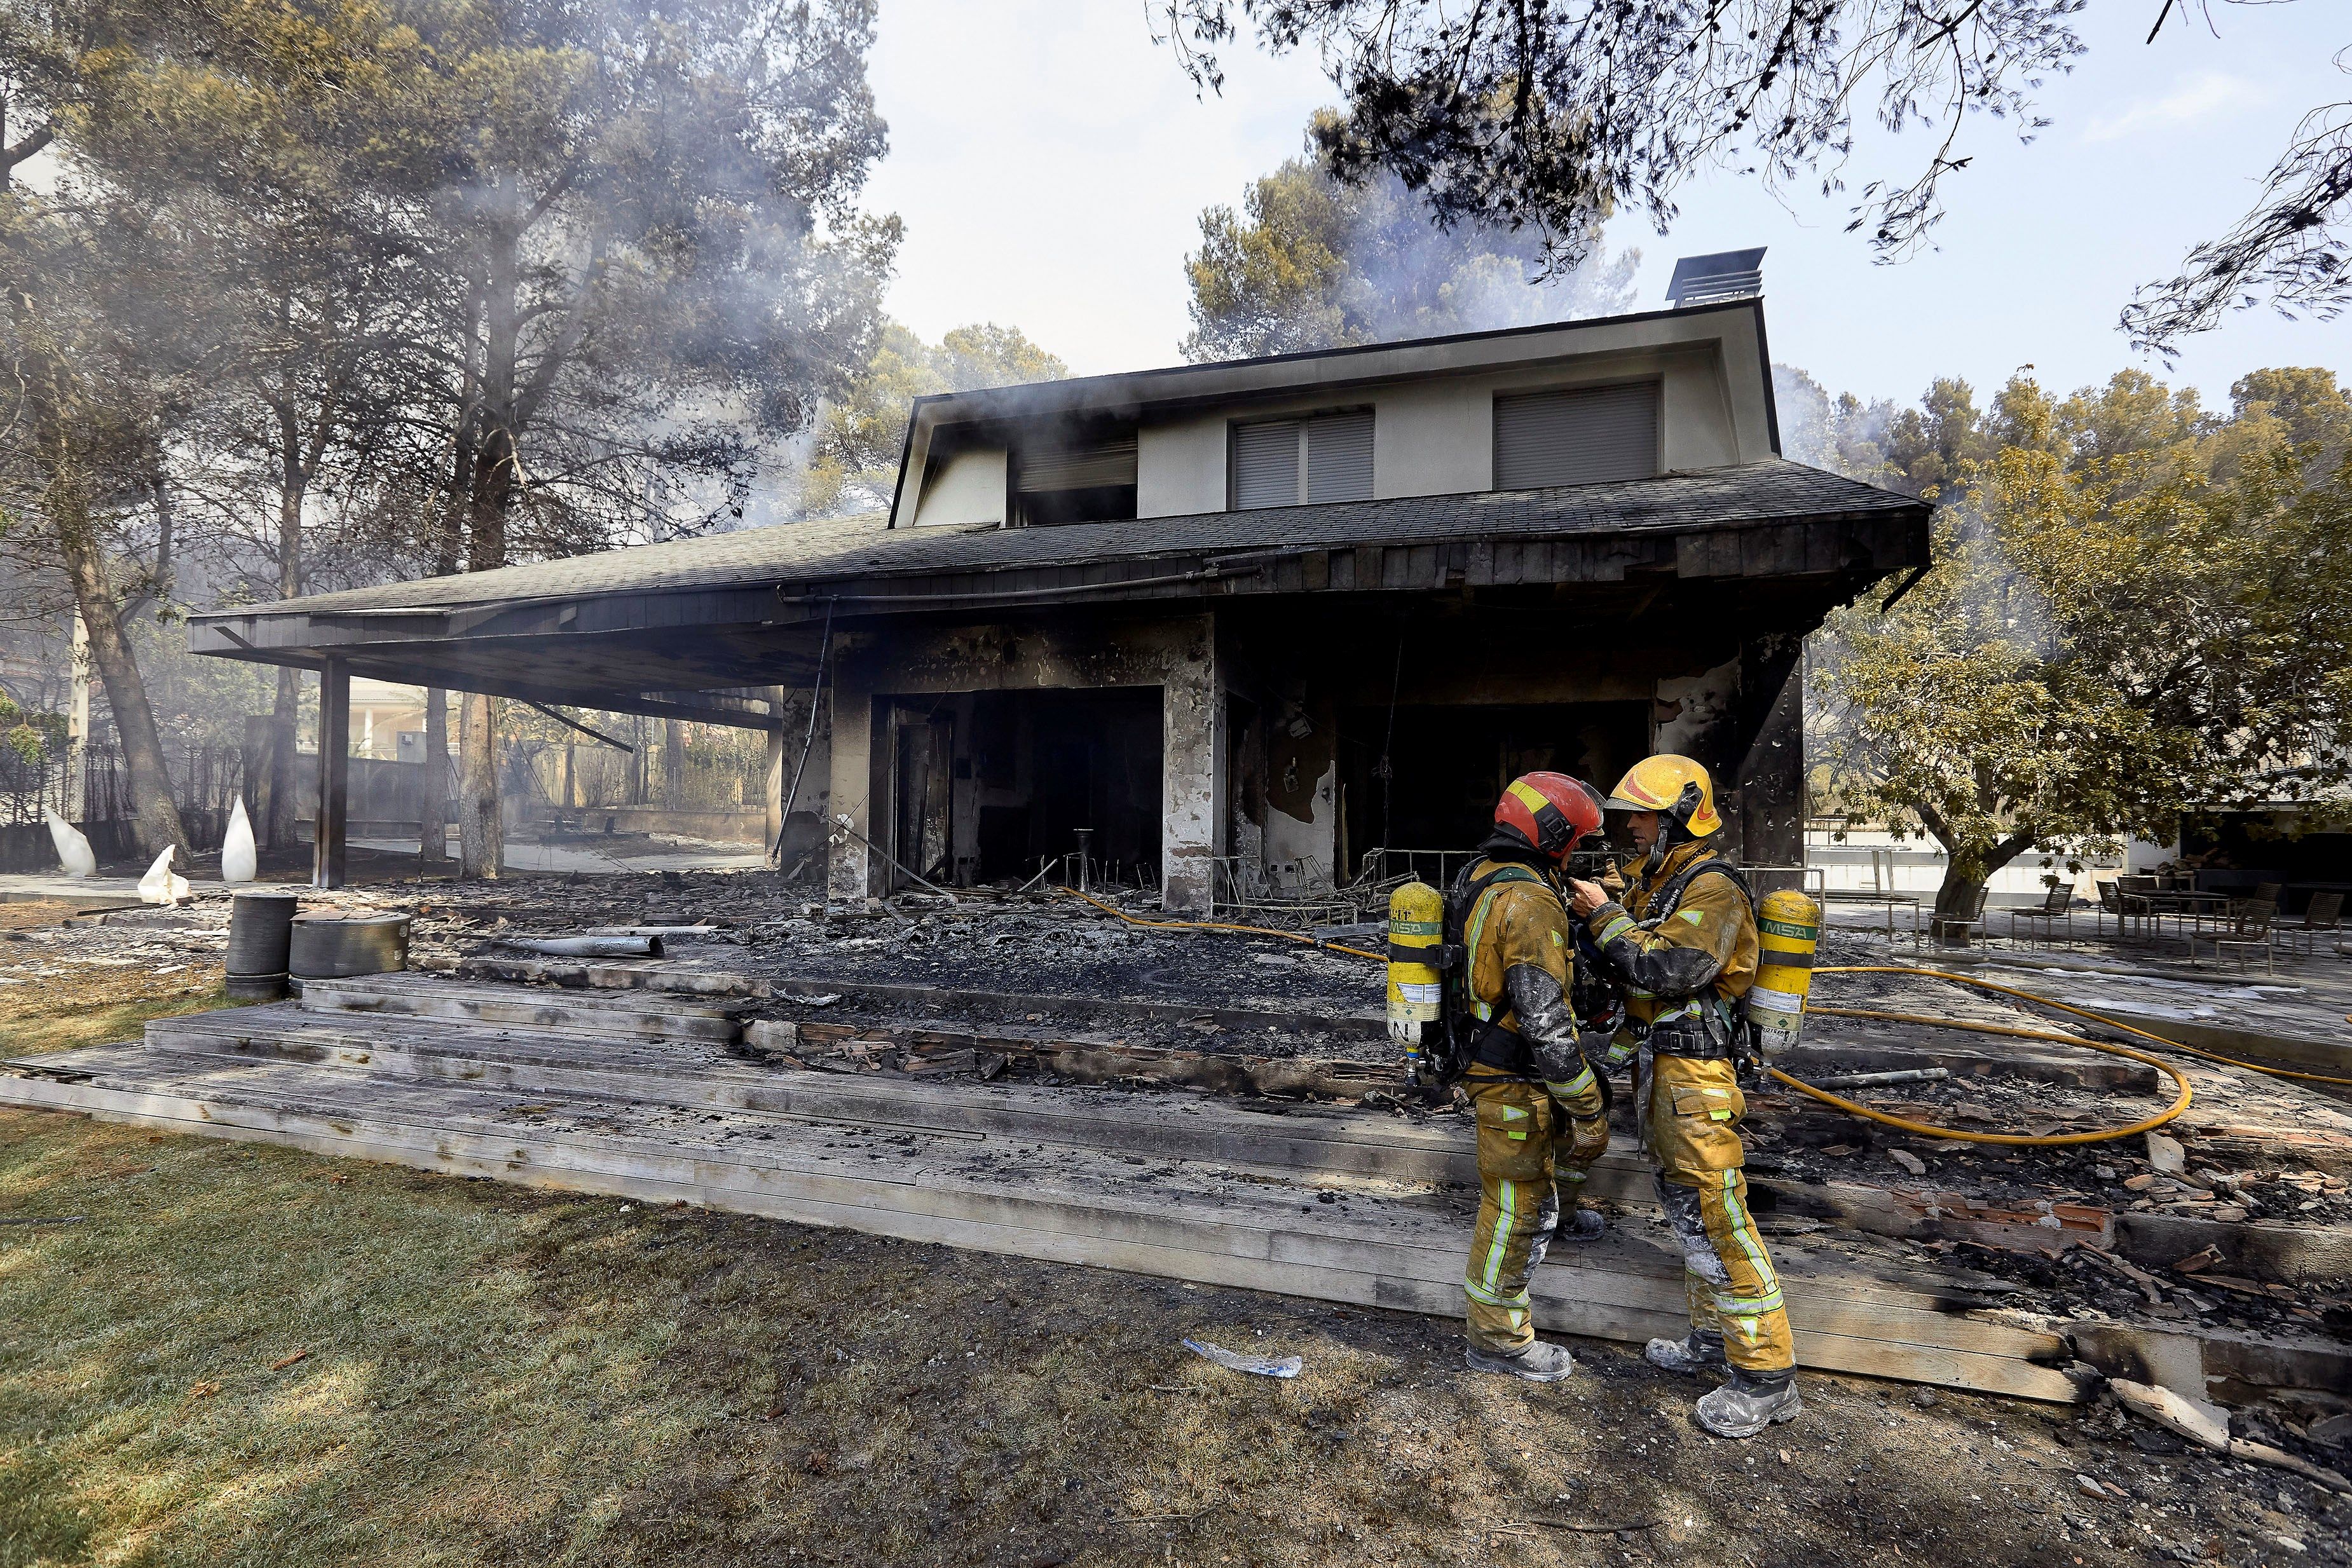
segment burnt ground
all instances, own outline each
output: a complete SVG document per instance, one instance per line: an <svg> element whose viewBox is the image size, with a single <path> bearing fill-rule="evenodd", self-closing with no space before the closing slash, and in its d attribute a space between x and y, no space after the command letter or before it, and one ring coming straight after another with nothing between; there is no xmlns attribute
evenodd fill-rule
<svg viewBox="0 0 2352 1568"><path fill-rule="evenodd" d="M624 1246L615 1207L448 1183L504 1226L519 1215L572 1239L530 1243L529 1269L558 1320L577 1323L587 1280L608 1303L649 1291L685 1317L646 1332L661 1345L661 1419L688 1401L697 1434L626 1486L531 1505L559 1540L605 1542L582 1560L823 1561L1322 1562L1339 1552L1377 1560L1847 1562L1899 1552L1930 1562L2347 1560L2324 1493L2287 1475L2214 1460L2107 1406L2077 1413L1822 1378L1802 1427L1736 1454L1688 1427L1688 1394L1620 1347L1580 1344L1587 1370L1563 1390L1526 1390L1459 1373L1450 1325L709 1216L633 1213ZM414 957L436 968L508 951L499 937L603 925L719 925L672 949L677 966L766 979L908 985L1068 998L1066 1005L765 1001L761 1013L883 1027L929 1024L1249 1054L1383 1059L1374 965L1268 938L1138 930L1065 898L891 907L829 916L758 877L674 874L631 879L519 877L493 886L379 885L334 898L417 914ZM2309 1086L2189 1064L2198 1104L2180 1124L2184 1168L2158 1173L2144 1139L2014 1152L1901 1134L1777 1092L1757 1094L1748 1131L1759 1181L1841 1183L2299 1225L2352 1224L2344 1103ZM13 1051L132 1034L146 1015L215 1004L226 908L209 900L193 909L86 915L0 931L0 1025ZM1892 1246L2010 1281L2020 1312L2345 1336L2352 1328L2343 1281L2282 1286L2224 1275L2193 1257L2150 1274L2075 1247L2060 1256L1951 1240ZM2000 1074L1856 1092L1864 1101L1939 1125L2046 1132L2132 1122L2165 1099ZM2047 1023L2008 1001L1900 976L1824 977L1823 1000L1994 1021ZM2245 1431L2341 1469L2344 1401L2295 1395L2238 1413ZM1291 1386L1232 1376L1171 1349L1185 1333L1307 1354L1310 1374ZM1916 1026L1819 1019L1812 1037L1998 1051L1998 1040ZM1225 1029L1196 1006L1357 1021L1338 1028ZM1102 1000L1175 1004L1176 1017L1106 1019ZM1820 1236L1819 1221L1765 1214L1767 1234ZM1624 1539L1559 1528L1654 1516ZM970 1365L928 1344L950 1323ZM404 1192L425 1178L352 1167ZM1374 1114L1448 1115L1401 1102Z"/></svg>

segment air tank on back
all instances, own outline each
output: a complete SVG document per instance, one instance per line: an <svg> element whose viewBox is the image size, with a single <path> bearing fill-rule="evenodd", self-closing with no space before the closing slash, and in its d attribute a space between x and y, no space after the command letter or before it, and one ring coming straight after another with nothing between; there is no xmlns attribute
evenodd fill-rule
<svg viewBox="0 0 2352 1568"><path fill-rule="evenodd" d="M1398 887L1391 895L1388 918L1387 1016L1391 1037L1406 1047L1409 1082L1419 1083L1424 1069L1423 1036L1427 1026L1441 1018L1443 979L1434 963L1444 933L1444 900L1435 888L1415 880Z"/></svg>
<svg viewBox="0 0 2352 1568"><path fill-rule="evenodd" d="M1820 936L1821 906L1802 893L1783 890L1769 894L1758 907L1759 967L1745 1001L1760 1054L1768 1058L1782 1054L1798 1044L1810 990L1815 952Z"/></svg>

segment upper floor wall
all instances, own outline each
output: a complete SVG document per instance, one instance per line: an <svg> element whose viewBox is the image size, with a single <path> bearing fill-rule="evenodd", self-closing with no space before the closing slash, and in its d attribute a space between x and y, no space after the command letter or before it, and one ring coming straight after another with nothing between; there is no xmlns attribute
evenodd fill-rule
<svg viewBox="0 0 2352 1568"><path fill-rule="evenodd" d="M952 394L917 402L891 526L1029 524L1187 515L1295 500L1301 501L1462 494L1527 483L1549 484L1729 466L1778 454L1760 299L1443 339Z"/></svg>

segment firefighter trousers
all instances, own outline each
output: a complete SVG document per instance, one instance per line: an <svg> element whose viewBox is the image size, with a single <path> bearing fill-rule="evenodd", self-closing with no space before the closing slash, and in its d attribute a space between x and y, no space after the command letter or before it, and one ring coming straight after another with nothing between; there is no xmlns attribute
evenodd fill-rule
<svg viewBox="0 0 2352 1568"><path fill-rule="evenodd" d="M1571 1147L1570 1113L1543 1083L1479 1075L1475 1069L1461 1085L1474 1106L1477 1124L1476 1154L1482 1197L1465 1280L1468 1339L1480 1351L1510 1354L1523 1350L1535 1339L1528 1285L1558 1228L1563 1202L1572 1212L1589 1167L1601 1148L1579 1155ZM1598 1089L1589 1091L1591 1103L1573 1108L1599 1114Z"/></svg>
<svg viewBox="0 0 2352 1568"><path fill-rule="evenodd" d="M1654 1161L1654 1186L1685 1255L1686 1296L1693 1329L1722 1335L1729 1364L1749 1373L1790 1369L1795 1358L1780 1283L1748 1207L1743 1148L1737 1128L1746 1105L1729 1061L1652 1053L1644 1049L1638 1062L1643 1144Z"/></svg>

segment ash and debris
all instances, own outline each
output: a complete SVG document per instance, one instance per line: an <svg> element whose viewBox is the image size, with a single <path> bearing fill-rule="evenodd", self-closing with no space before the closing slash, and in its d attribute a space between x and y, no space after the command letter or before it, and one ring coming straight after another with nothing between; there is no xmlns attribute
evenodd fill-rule
<svg viewBox="0 0 2352 1568"><path fill-rule="evenodd" d="M1248 1056L1392 1062L1394 1050L1378 1031L1381 969L1365 958L1265 937L1147 928L1122 923L1072 896L974 892L951 904L926 894L830 909L764 875L666 871L633 877L524 875L492 883L392 883L310 896L310 903L411 913L411 963L446 972L473 958L525 956L501 944L508 936L577 934L596 926L712 926L706 936L668 939L670 967L737 976L770 988L835 982L850 988L824 1007L778 993L757 1007L761 1015L881 1030L954 1028L1024 1038ZM2352 1225L2352 1113L2316 1087L2183 1061L2196 1094L2191 1112L2165 1130L2182 1145L2178 1168L2158 1168L2141 1137L2062 1147L2006 1148L1922 1136L1857 1120L1780 1088L1751 1093L1750 1171L1761 1183L1851 1183L2024 1208L2039 1203L2295 1226ZM2169 1094L2088 1086L2046 1069L1859 1091L1864 1102L1927 1124L1965 1130L2064 1134L2129 1124L2160 1110ZM226 938L227 900L213 896L188 909L117 912L0 931L0 986L64 975L75 965L152 969L218 957ZM1824 975L1816 997L1841 1004L1998 1024L2051 1027L2053 1019L2001 997L1904 975ZM1999 1038L1911 1025L1823 1019L1810 1030L1814 1043L1999 1052ZM1847 931L1832 931L1822 954L1827 964L1881 963L1886 955ZM938 1000L877 999L854 990L859 985L937 988ZM1404 1096L1349 1096L1393 1115L1431 1115ZM871 1051L851 1052L858 1070L927 1067ZM1271 1014L1276 1021L1244 1026L1193 1009ZM2270 1308L2221 1290L2218 1312ZM1629 1096L1620 1093L1617 1121L1631 1132Z"/></svg>
<svg viewBox="0 0 2352 1568"><path fill-rule="evenodd" d="M229 908L226 900L207 900L182 908L135 909L79 913L66 904L32 902L0 904L0 988L62 981L87 971L113 969L163 975L218 964L226 947Z"/></svg>

